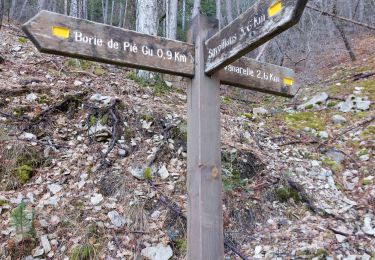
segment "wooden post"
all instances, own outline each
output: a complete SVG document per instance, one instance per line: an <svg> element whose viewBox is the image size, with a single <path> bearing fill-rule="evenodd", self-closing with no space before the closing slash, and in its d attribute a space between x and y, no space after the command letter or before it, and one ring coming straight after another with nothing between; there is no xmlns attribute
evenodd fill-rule
<svg viewBox="0 0 375 260"><path fill-rule="evenodd" d="M218 79L206 76L204 70L205 66L204 55L204 41L207 37L210 30L217 26L216 22L214 26L204 15L197 15L193 20L189 33L189 42L195 43L195 74L188 92L188 157L187 161L188 165L188 260L220 260L224 258L222 195L221 166L220 133L220 106L219 97L220 83Z"/></svg>

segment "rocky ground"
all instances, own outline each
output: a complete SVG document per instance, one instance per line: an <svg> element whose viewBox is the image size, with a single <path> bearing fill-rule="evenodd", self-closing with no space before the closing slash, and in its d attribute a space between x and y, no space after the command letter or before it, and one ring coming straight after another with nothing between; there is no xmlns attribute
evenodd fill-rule
<svg viewBox="0 0 375 260"><path fill-rule="evenodd" d="M40 54L16 27L7 25L0 33L0 259L185 259L186 249L186 97L184 78L155 77L151 85L139 79L133 71L95 63ZM224 186L224 219L226 244L235 249L248 259L373 259L375 255L375 187L374 167L375 115L375 58L370 51L362 51L358 62L324 70L324 80L312 86L306 86L294 100L257 94L243 95L249 91L224 88L222 92L222 174ZM226 246L227 259L241 259L235 252ZM364 42L375 42L373 38L366 38Z"/></svg>

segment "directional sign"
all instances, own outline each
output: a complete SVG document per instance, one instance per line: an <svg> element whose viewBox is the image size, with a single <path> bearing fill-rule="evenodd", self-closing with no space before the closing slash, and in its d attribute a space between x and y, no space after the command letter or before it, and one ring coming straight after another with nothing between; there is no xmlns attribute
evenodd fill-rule
<svg viewBox="0 0 375 260"><path fill-rule="evenodd" d="M292 97L297 93L298 89L296 82L296 77L294 71L288 68L260 62L247 58L240 58L239 60L225 67L218 72L217 75L221 83L229 85L236 86L257 91L281 96Z"/></svg>
<svg viewBox="0 0 375 260"><path fill-rule="evenodd" d="M217 33L205 42L205 72L210 75L230 64L248 52L260 46L272 38L291 27L298 22L302 14L308 0L259 0L244 13L237 18L230 24Z"/></svg>
<svg viewBox="0 0 375 260"><path fill-rule="evenodd" d="M140 33L120 28L71 17L47 11L42 11L24 25L23 30L41 52L91 60L106 63L178 75L190 77L194 76L194 45L186 43L155 36Z"/></svg>

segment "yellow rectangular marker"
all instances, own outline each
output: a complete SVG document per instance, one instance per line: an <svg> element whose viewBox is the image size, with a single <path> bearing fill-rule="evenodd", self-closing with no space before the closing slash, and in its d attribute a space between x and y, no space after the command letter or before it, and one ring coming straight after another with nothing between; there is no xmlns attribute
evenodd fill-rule
<svg viewBox="0 0 375 260"><path fill-rule="evenodd" d="M282 2L279 0L277 1L268 8L268 16L271 17L279 13L282 9Z"/></svg>
<svg viewBox="0 0 375 260"><path fill-rule="evenodd" d="M52 33L53 35L62 39L66 39L70 37L69 36L70 32L68 28L63 27L53 26L52 29Z"/></svg>
<svg viewBox="0 0 375 260"><path fill-rule="evenodd" d="M294 80L290 78L285 77L283 80L284 84L287 86L292 86L294 82Z"/></svg>

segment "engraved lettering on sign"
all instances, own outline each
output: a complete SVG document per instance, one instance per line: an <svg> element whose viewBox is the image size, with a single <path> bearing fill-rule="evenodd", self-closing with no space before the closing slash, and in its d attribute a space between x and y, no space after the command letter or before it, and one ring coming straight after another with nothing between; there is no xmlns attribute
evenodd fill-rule
<svg viewBox="0 0 375 260"><path fill-rule="evenodd" d="M139 48L136 43L131 43L126 41L121 44L113 39L106 40L102 39L97 36L90 36L86 35L79 31L74 31L74 41L94 46L105 46L109 49L120 50L120 49L125 52L136 54L140 54L148 57L152 57L163 60L170 60L181 63L187 63L188 61L187 56L178 51L174 51L167 49L156 49L151 45L142 45L141 44ZM103 43L106 42L106 44Z"/></svg>

